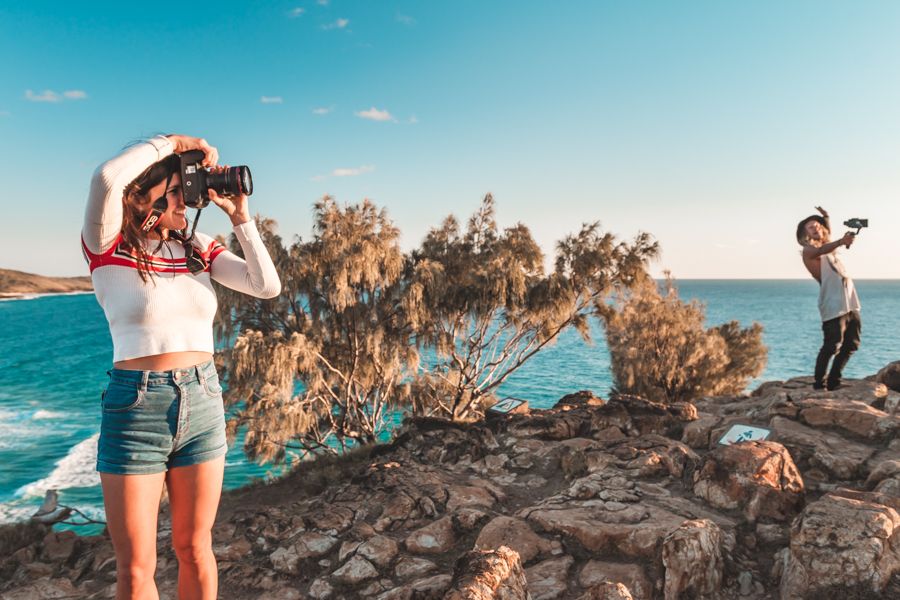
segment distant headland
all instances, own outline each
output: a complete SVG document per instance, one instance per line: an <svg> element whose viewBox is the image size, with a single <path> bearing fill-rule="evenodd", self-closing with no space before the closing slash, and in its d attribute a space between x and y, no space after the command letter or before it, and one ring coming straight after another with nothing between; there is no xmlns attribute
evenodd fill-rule
<svg viewBox="0 0 900 600"><path fill-rule="evenodd" d="M0 299L19 298L35 294L67 293L76 292L89 292L93 290L90 276L72 277L50 277L13 270L5 269L0 269Z"/></svg>

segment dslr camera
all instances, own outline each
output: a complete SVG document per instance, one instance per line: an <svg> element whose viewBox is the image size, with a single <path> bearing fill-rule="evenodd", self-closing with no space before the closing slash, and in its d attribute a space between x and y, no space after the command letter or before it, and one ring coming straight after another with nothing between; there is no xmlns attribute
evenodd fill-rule
<svg viewBox="0 0 900 600"><path fill-rule="evenodd" d="M253 190L252 179L250 169L246 166L240 166L230 167L221 172L213 172L201 165L205 154L199 150L191 150L180 155L183 198L186 206L192 208L203 209L211 202L207 190L211 187L219 196L238 196L242 194L251 195Z"/></svg>
<svg viewBox="0 0 900 600"><path fill-rule="evenodd" d="M868 228L868 219L852 218L842 223L847 227L852 229L856 229L855 235L859 233L862 228Z"/></svg>

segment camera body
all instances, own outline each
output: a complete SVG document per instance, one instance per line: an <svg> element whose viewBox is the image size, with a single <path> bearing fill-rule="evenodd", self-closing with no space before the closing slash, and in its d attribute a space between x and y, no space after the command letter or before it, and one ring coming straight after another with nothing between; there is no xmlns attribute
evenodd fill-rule
<svg viewBox="0 0 900 600"><path fill-rule="evenodd" d="M199 150L191 150L180 155L182 186L184 201L187 207L199 209L205 208L211 201L206 189L211 188L220 196L227 196L251 195L253 190L252 179L249 167L245 166L230 167L221 172L212 172L202 165L205 154Z"/></svg>

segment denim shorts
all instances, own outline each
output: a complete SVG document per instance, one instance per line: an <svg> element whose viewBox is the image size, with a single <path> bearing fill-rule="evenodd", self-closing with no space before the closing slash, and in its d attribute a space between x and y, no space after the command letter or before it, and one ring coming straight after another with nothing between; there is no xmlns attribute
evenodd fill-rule
<svg viewBox="0 0 900 600"><path fill-rule="evenodd" d="M167 371L111 370L109 384L102 397L102 419L98 446L97 471L118 474L147 474L163 472L171 468L194 465L220 457L227 451L222 390L214 364L212 360L195 366Z"/></svg>

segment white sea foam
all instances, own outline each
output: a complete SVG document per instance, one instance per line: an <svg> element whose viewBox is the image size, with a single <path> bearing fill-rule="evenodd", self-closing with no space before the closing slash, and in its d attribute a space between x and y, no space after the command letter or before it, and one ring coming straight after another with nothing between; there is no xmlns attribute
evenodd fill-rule
<svg viewBox="0 0 900 600"><path fill-rule="evenodd" d="M37 508L36 506L27 506L15 504L6 504L0 503L0 524L19 522L27 519L36 512Z"/></svg>
<svg viewBox="0 0 900 600"><path fill-rule="evenodd" d="M97 450L98 433L72 447L67 455L56 463L56 467L48 477L23 486L16 491L16 495L24 497L33 496L43 497L47 489L62 489L78 487L91 487L100 485L99 475L95 470Z"/></svg>
<svg viewBox="0 0 900 600"><path fill-rule="evenodd" d="M33 293L11 294L7 294L0 296L0 301L32 300L45 297L58 296L65 296L89 294L95 293L92 291L57 292L53 293Z"/></svg>
<svg viewBox="0 0 900 600"><path fill-rule="evenodd" d="M50 419L63 418L67 416L66 413L60 412L56 412L42 409L37 411L33 414L32 418L36 420L39 419Z"/></svg>

